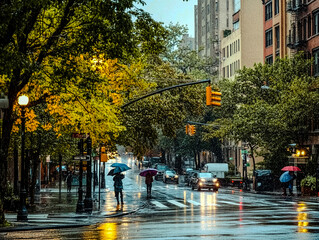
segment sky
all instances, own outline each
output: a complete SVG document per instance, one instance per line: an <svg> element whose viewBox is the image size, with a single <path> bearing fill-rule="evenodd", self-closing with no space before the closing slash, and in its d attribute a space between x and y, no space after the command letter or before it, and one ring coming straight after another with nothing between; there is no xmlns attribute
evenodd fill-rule
<svg viewBox="0 0 319 240"><path fill-rule="evenodd" d="M190 0L186 1L180 0L143 0L146 4L145 6L141 7L144 11L149 12L154 20L165 23L163 25L167 25L171 22L174 24L178 23L181 25L186 25L189 30L188 32L191 37L194 37L194 7L197 3L197 0Z"/></svg>

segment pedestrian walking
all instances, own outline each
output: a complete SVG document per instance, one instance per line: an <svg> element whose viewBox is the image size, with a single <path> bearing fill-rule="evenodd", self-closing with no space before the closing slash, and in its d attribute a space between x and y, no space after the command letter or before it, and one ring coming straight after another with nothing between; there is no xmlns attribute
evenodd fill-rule
<svg viewBox="0 0 319 240"><path fill-rule="evenodd" d="M114 191L117 202L117 205L119 205L119 196L121 200L121 204L123 205L124 204L123 199L123 191L122 193L123 188L123 184L122 179L124 179L124 175L121 173L116 173L113 178L114 184Z"/></svg>
<svg viewBox="0 0 319 240"><path fill-rule="evenodd" d="M147 186L147 198L151 198L151 190L152 186L153 178L150 172L149 172L146 174L145 183Z"/></svg>
<svg viewBox="0 0 319 240"><path fill-rule="evenodd" d="M282 196L287 196L287 192L286 190L288 187L289 191L289 195L291 196L295 195L293 193L293 182L296 177L293 171L287 171L281 175L280 178L281 185L283 192Z"/></svg>
<svg viewBox="0 0 319 240"><path fill-rule="evenodd" d="M69 172L66 178L67 184L67 191L70 192L71 192L72 184L72 177L73 177L71 172Z"/></svg>

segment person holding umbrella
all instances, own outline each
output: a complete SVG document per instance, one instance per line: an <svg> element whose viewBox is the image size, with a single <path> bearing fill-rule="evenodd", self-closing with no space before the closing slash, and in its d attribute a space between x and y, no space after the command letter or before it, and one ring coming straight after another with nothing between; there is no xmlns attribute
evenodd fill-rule
<svg viewBox="0 0 319 240"><path fill-rule="evenodd" d="M149 171L146 175L145 179L145 183L147 186L147 198L151 198L151 191L153 179L153 177Z"/></svg>
<svg viewBox="0 0 319 240"><path fill-rule="evenodd" d="M293 171L286 171L280 176L280 180L283 191L283 196L287 196L287 194L286 190L288 187L290 196L293 196L293 181L296 177Z"/></svg>
<svg viewBox="0 0 319 240"><path fill-rule="evenodd" d="M153 175L154 177L157 173L158 172L157 169L149 168L147 169L146 169L142 171L141 171L139 175L146 178L145 181L146 186L147 184L147 198L151 198L151 191L153 179Z"/></svg>
<svg viewBox="0 0 319 240"><path fill-rule="evenodd" d="M124 204L123 199L123 191L122 193L123 188L123 184L122 179L124 179L124 175L120 172L117 173L116 172L113 178L114 184L114 191L117 202L117 205L119 205L119 195L121 199L121 203L122 205Z"/></svg>

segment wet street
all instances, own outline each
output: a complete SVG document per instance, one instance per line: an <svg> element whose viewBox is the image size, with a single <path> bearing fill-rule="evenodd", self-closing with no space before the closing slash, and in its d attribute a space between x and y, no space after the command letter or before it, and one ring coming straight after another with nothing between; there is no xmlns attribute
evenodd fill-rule
<svg viewBox="0 0 319 240"><path fill-rule="evenodd" d="M88 239L92 240L105 239L310 239L319 239L319 208L318 203L305 200L300 202L294 197L286 199L280 196L258 194L243 192L238 189L222 188L217 193L210 191L198 191L184 185L182 181L177 185L173 183L166 184L160 181L154 181L152 191L153 198L146 200L146 188L143 177L138 176L138 168L129 160L127 164L133 168L127 172L124 181L124 209L128 208L137 209L136 213L114 218L99 219L99 222L86 227L58 229L53 229L0 233L0 239ZM116 209L116 205L112 188L112 177L107 177L107 186L111 190L103 194L104 210Z"/></svg>

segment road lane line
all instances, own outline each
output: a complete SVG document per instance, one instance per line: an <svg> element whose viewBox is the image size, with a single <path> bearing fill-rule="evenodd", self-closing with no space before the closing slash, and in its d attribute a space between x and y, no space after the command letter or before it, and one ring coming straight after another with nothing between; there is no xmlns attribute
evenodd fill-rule
<svg viewBox="0 0 319 240"><path fill-rule="evenodd" d="M187 207L187 205L185 205L174 200L167 200L168 202L179 207Z"/></svg>
<svg viewBox="0 0 319 240"><path fill-rule="evenodd" d="M167 206L155 200L152 200L151 203L160 208L169 208Z"/></svg>
<svg viewBox="0 0 319 240"><path fill-rule="evenodd" d="M232 205L235 205L238 206L243 204L237 203L226 201L218 201L218 203L224 203Z"/></svg>

